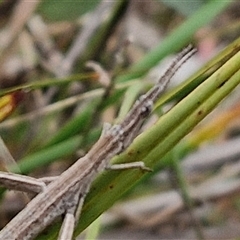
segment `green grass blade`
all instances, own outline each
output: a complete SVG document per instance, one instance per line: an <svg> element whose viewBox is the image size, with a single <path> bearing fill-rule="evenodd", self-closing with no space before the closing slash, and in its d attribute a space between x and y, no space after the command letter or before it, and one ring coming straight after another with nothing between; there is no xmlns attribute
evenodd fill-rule
<svg viewBox="0 0 240 240"><path fill-rule="evenodd" d="M137 78L145 74L161 60L165 57L174 52L178 51L185 46L191 42L194 35L196 31L208 23L215 18L217 14L218 14L231 3L231 0L227 1L217 1L209 1L205 4L197 11L191 16L180 26L173 32L167 37L156 47L141 60L131 67L128 74L120 76L117 81L126 81L130 79Z"/></svg>
<svg viewBox="0 0 240 240"><path fill-rule="evenodd" d="M12 87L3 89L0 89L0 97L13 92L18 91L29 91L39 89L41 89L45 87L56 86L62 86L70 83L76 81L85 81L91 79L96 78L96 74L95 73L85 74L87 73L81 74L83 73L79 74L76 74L69 76L65 78L61 78L59 79L53 78L37 81L32 82L24 84L17 86Z"/></svg>

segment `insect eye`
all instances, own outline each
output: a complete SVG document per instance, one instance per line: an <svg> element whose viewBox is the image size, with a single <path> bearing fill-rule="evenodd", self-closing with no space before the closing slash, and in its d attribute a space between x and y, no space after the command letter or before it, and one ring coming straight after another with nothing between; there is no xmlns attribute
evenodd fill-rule
<svg viewBox="0 0 240 240"><path fill-rule="evenodd" d="M152 109L153 103L151 100L148 100L145 105L141 108L141 115L144 117L149 115Z"/></svg>

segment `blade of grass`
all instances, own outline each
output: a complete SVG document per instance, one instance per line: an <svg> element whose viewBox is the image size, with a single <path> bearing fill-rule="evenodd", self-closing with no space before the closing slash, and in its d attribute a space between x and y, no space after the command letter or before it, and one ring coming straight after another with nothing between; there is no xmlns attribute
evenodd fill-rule
<svg viewBox="0 0 240 240"><path fill-rule="evenodd" d="M175 133L179 131L188 132L190 127L192 129L192 125L197 123L206 115L213 110L216 105L228 94L240 83L240 70L239 70L230 78L228 82L225 83L223 87L219 88L219 90L217 91L208 99L193 112L187 119L174 130L172 134L177 134ZM167 146L163 143L157 146L154 151L151 152L148 157L153 159L159 155L162 150L161 149ZM182 156L185 155L187 150L188 152L196 146L191 145L191 141L185 141L183 142L182 151ZM163 158L162 161L157 164L157 168L163 168L168 165L170 160L169 156L166 156L166 158ZM172 145L176 144L170 141L168 142L171 146Z"/></svg>
<svg viewBox="0 0 240 240"><path fill-rule="evenodd" d="M116 81L126 81L135 78L137 78L145 74L161 60L165 57L174 52L178 51L189 43L196 32L199 29L208 23L215 18L217 14L218 14L229 5L233 1L229 0L230 1L209 1L205 4L197 11L189 17L186 21L167 37L156 47L141 60L135 64L129 69L129 73L118 77Z"/></svg>
<svg viewBox="0 0 240 240"><path fill-rule="evenodd" d="M68 78L55 79L57 78L43 80L39 81L36 81L29 83L24 84L14 87L2 89L0 91L0 97L5 95L11 93L22 90L29 91L46 87L55 86L60 86L68 84L71 82L76 81L82 81L91 79L95 79L98 77L96 73L91 73L87 74L86 73L82 74L77 74L66 77Z"/></svg>

